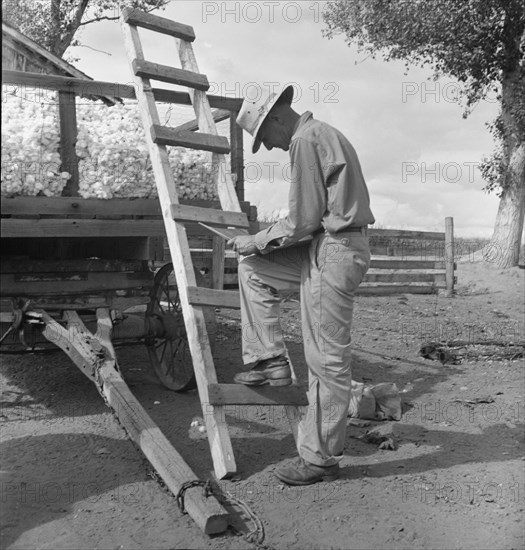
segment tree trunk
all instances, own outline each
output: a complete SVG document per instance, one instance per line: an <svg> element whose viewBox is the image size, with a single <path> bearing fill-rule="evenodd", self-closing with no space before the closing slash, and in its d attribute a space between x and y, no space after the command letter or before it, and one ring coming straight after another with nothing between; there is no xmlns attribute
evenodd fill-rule
<svg viewBox="0 0 525 550"><path fill-rule="evenodd" d="M483 256L485 261L493 263L502 268L512 267L518 265L524 224L525 206L525 143L523 143L512 152L509 163L507 185L503 191L498 210L493 235L490 242L483 250Z"/></svg>
<svg viewBox="0 0 525 550"><path fill-rule="evenodd" d="M502 127L503 150L505 171L501 175L501 181L502 194L496 219L493 235L489 244L483 251L484 259L502 268L512 267L518 265L524 224L525 204L525 135L522 112L525 77L520 67L516 66L511 70L504 72L502 83L502 96L500 120Z"/></svg>

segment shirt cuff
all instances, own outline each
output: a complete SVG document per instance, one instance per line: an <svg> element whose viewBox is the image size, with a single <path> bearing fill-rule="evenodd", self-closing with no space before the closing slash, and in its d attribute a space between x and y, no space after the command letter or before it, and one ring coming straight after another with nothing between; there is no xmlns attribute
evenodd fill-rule
<svg viewBox="0 0 525 550"><path fill-rule="evenodd" d="M264 230L260 231L254 235L254 241L261 255L267 254L276 249L281 247L284 236L279 236L271 235L271 229L274 227L272 226Z"/></svg>

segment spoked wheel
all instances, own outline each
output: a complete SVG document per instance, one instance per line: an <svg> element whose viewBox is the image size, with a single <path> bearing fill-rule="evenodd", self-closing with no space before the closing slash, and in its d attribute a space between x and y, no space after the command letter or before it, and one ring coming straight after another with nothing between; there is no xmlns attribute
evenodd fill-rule
<svg viewBox="0 0 525 550"><path fill-rule="evenodd" d="M146 319L149 335L146 340L150 361L157 376L163 385L171 390L182 392L196 388L196 383L192 360L187 337L179 294L173 269L173 265L170 263L165 265L156 273L150 301L146 313ZM214 350L216 327L215 312L213 308L204 308L204 315L212 352ZM198 286L204 286L203 276L196 270L195 275Z"/></svg>

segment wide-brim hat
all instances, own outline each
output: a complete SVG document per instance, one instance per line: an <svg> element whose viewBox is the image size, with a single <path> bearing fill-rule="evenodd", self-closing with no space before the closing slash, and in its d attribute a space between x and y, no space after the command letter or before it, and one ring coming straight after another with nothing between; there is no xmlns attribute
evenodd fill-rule
<svg viewBox="0 0 525 550"><path fill-rule="evenodd" d="M276 93L264 87L261 87L261 92L256 99L252 99L245 98L242 105L236 120L237 124L253 136L252 149L252 153L256 153L260 149L261 141L258 134L261 126L272 108L281 97L290 105L292 103L294 92L293 85L288 85L280 92Z"/></svg>

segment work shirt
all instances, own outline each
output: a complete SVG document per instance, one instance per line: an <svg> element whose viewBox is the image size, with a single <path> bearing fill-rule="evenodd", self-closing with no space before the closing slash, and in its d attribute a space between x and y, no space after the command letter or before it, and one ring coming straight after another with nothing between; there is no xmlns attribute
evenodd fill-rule
<svg viewBox="0 0 525 550"><path fill-rule="evenodd" d="M290 145L291 175L291 183L289 195L289 212L286 217L254 235L255 244L263 254L295 244L301 239L321 230L331 234L343 232L351 227L359 227L373 224L375 220L370 208L369 195L357 155L353 147L343 134L329 125L313 118L312 112L306 111L299 119L294 129Z"/></svg>

